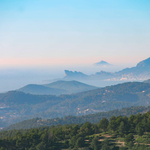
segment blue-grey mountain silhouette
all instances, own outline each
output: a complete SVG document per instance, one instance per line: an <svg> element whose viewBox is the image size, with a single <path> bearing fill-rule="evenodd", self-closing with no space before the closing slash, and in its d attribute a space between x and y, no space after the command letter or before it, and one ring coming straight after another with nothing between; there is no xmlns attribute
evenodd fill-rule
<svg viewBox="0 0 150 150"><path fill-rule="evenodd" d="M85 91L96 89L97 87L86 84L76 81L58 81L51 83L42 85L34 84L30 84L23 87L17 90L25 93L27 93L41 95L54 95L69 94Z"/></svg>
<svg viewBox="0 0 150 150"><path fill-rule="evenodd" d="M102 60L102 61L95 63L94 62L94 66L103 66L104 67L112 65L107 62Z"/></svg>
<svg viewBox="0 0 150 150"><path fill-rule="evenodd" d="M71 71L65 70L65 79L70 79L74 80L79 78L85 80L98 80L119 81L124 80L129 81L127 80L133 81L142 80L146 80L150 78L150 56L149 58L138 63L135 67L127 68L124 69L117 72L109 72L101 71L91 75L87 75L81 72L76 72L78 71L73 72ZM103 61L101 61L100 64L107 64L107 62Z"/></svg>

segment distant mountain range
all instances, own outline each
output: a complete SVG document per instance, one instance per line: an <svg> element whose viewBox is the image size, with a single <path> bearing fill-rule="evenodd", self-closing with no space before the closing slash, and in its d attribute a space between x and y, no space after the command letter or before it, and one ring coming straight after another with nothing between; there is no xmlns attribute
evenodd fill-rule
<svg viewBox="0 0 150 150"><path fill-rule="evenodd" d="M150 105L150 84L142 82L129 82L125 83L112 86L108 86L104 88L100 88L88 91L86 91L69 95L62 95L58 96L50 95L40 95L26 94L22 92L18 91L12 91L5 93L0 93L0 117L1 115L0 122L0 127L4 127L7 125L21 121L26 119L38 117L45 118L52 118L63 117L69 115L77 115L77 116L94 113L107 111L115 109L120 109L124 107L137 106L146 106ZM50 85L46 85L47 87Z"/></svg>
<svg viewBox="0 0 150 150"><path fill-rule="evenodd" d="M150 78L150 58L147 59L140 62L134 67L130 68L126 68L120 71L114 73L110 72L101 71L91 75L87 75L81 72L76 72L78 71L73 72L68 70L65 70L65 75L64 80L69 80L73 79L76 80L80 79L87 80L94 80L111 81L123 81L121 80L128 81L133 81L142 80L146 80ZM108 63L103 61L99 63L102 64Z"/></svg>
<svg viewBox="0 0 150 150"><path fill-rule="evenodd" d="M97 87L86 84L76 81L58 81L48 84L40 85L34 84L30 84L23 87L17 90L18 91L20 91L26 93L42 95L53 95L70 94L80 92L96 89Z"/></svg>

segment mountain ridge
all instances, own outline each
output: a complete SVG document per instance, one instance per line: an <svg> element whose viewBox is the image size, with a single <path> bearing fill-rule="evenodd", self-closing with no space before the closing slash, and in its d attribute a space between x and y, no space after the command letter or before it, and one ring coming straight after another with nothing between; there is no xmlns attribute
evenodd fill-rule
<svg viewBox="0 0 150 150"><path fill-rule="evenodd" d="M20 91L26 93L42 95L54 95L69 94L85 91L92 90L98 88L98 87L93 86L73 80L71 81L64 81L58 80L60 81L57 81L47 84L40 85L36 84L29 84L17 90L18 91Z"/></svg>
<svg viewBox="0 0 150 150"><path fill-rule="evenodd" d="M94 73L96 74L88 75L84 74L84 76L80 76L80 79L87 80L93 80L110 81L123 81L121 80L128 81L132 81L145 80L150 78L150 57L146 59L142 61L141 61L134 67L129 68L125 68L117 72L108 72L102 71ZM77 79L79 78L77 72L78 71L72 72L73 71L68 71L66 72L65 70L65 78L63 79ZM70 72L71 72L71 77L70 74L67 73ZM83 74L81 71L80 74Z"/></svg>
<svg viewBox="0 0 150 150"><path fill-rule="evenodd" d="M21 91L21 92L33 94L43 95L47 94L45 95L59 95L60 93L63 94L67 93L67 91L62 89L55 88L47 87L43 85L33 84L29 84L25 86L17 90L17 91Z"/></svg>
<svg viewBox="0 0 150 150"><path fill-rule="evenodd" d="M124 107L139 106L145 106L150 105L150 84L142 82L128 82L119 84L102 88L98 88L93 90L76 93L69 95L62 95L58 96L52 95L39 95L27 94L22 92L16 91L12 91L5 93L0 93L0 106L4 108L0 110L1 116L0 123L7 120L7 124L15 123L22 120L32 118L39 117L44 118L52 118L63 117L69 115L74 115L79 116L93 113L98 112L102 112L111 110L116 109L120 109Z"/></svg>

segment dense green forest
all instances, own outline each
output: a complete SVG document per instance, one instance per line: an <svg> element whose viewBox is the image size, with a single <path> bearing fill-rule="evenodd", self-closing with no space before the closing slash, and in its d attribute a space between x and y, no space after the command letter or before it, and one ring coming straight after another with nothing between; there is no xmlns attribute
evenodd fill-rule
<svg viewBox="0 0 150 150"><path fill-rule="evenodd" d="M31 129L12 130L0 132L0 150L72 150L79 150L77 149L86 150L142 150L150 150L150 112L146 112L148 113L142 114L132 115L128 117L126 116L117 116L119 117L112 116L109 120L106 118L101 119L97 124L93 124L86 122L83 124L61 125L46 127L33 128Z"/></svg>
<svg viewBox="0 0 150 150"><path fill-rule="evenodd" d="M4 130L21 129L25 129L38 127L43 126L48 126L62 124L60 125L69 124L79 124L87 122L87 121L91 123L98 123L101 119L105 117L105 118L109 119L112 115L115 116L120 116L118 115L124 116L128 116L128 117L132 114L144 113L148 111L150 111L150 106L146 107L142 106L135 106L133 107L127 108L123 108L120 110L118 110L118 109L106 112L101 112L87 115L79 116L66 116L63 118L59 118L47 119L37 118L26 120L20 122L9 126L4 129Z"/></svg>

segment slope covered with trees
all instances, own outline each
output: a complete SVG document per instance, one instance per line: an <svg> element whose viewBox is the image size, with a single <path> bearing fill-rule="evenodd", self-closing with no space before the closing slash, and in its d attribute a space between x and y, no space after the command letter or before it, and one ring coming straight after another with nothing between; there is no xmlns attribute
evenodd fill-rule
<svg viewBox="0 0 150 150"><path fill-rule="evenodd" d="M121 84L115 85L84 92L77 93L69 95L51 96L53 95L38 95L26 94L22 92L15 91L11 91L6 93L0 94L0 105L3 109L0 109L1 121L5 121L6 125L2 124L0 127L4 127L8 125L27 119L39 117L44 119L49 118L49 119L53 118L62 117L70 115L78 116L100 112L104 112L116 109L120 109L124 107L139 106L146 106L150 105L150 84L146 83L138 82L129 82Z"/></svg>
<svg viewBox="0 0 150 150"><path fill-rule="evenodd" d="M85 150L142 150L150 150L150 112L146 112L148 113L142 114L132 115L128 117L124 116L120 116L116 117L112 115L109 120L106 118L101 119L97 124L92 124L86 121L84 124L64 125L60 125L48 127L43 127L30 129L20 130L13 130L0 132L0 149L3 150L9 150L7 149L14 150L18 149L25 150L64 150L76 150L80 149Z"/></svg>
<svg viewBox="0 0 150 150"><path fill-rule="evenodd" d="M150 106L146 107L142 106L138 106L134 107L128 108L123 108L120 110L118 110L118 109L106 112L101 112L93 114L86 115L80 116L67 116L63 118L44 119L40 118L36 118L22 121L18 123L11 125L4 129L4 130L21 129L25 129L38 127L43 126L49 126L61 124L61 125L68 124L79 124L87 122L87 121L91 123L98 123L99 121L100 120L105 117L105 118L109 119L112 115L115 116L120 116L118 115L125 116L130 116L132 114L134 115L140 113L142 114L146 112L150 111Z"/></svg>

